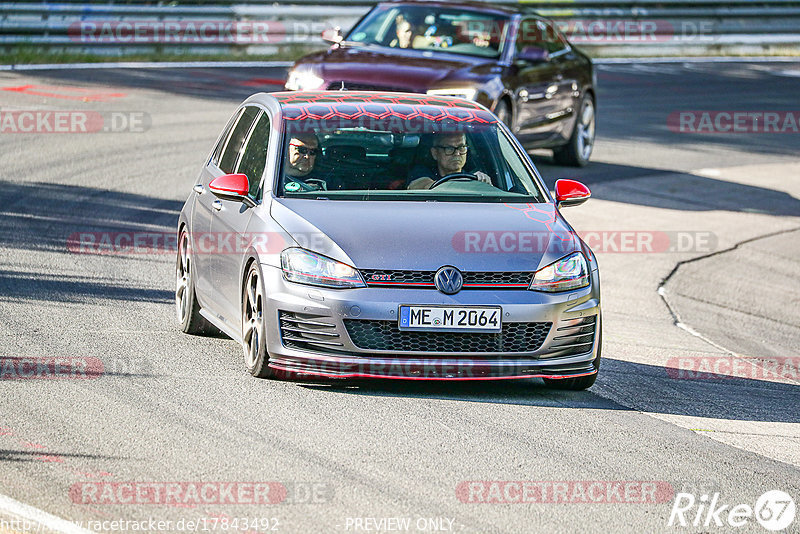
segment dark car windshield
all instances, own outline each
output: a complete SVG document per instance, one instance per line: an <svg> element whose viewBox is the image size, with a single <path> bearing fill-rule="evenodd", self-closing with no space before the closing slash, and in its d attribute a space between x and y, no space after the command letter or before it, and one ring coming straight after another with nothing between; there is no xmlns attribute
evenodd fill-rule
<svg viewBox="0 0 800 534"><path fill-rule="evenodd" d="M486 110L427 106L399 106L388 111L374 110L367 104L350 109L340 106L334 111L311 107L285 112L285 130L281 172L276 185L276 195L288 197L333 200L384 200L484 202L548 202L531 170L508 136L497 124L493 116Z"/></svg>
<svg viewBox="0 0 800 534"><path fill-rule="evenodd" d="M389 47L443 52L490 58L498 58L501 54L509 21L507 17L494 14L433 6L429 7L416 5L408 6L398 5L396 6L379 6L370 13L351 31L346 40L352 43L359 43Z"/></svg>

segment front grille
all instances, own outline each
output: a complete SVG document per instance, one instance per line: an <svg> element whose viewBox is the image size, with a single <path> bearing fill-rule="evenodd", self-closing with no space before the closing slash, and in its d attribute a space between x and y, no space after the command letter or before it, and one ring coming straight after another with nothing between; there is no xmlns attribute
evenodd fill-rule
<svg viewBox="0 0 800 534"><path fill-rule="evenodd" d="M280 310L279 315L279 322L282 344L288 348L319 351L335 351L343 346L339 339L339 335L329 317L289 312Z"/></svg>
<svg viewBox="0 0 800 534"><path fill-rule="evenodd" d="M509 323L502 325L502 333L457 333L400 331L396 321L362 320L344 319L345 326L354 345L365 350L423 352L460 353L471 353L530 352L538 350L546 338L552 324L548 322L524 323Z"/></svg>
<svg viewBox="0 0 800 534"><path fill-rule="evenodd" d="M423 271L417 270L413 271L391 270L362 269L361 274L369 287L398 287L435 289L434 278L436 271ZM481 289L485 288L500 289L528 289L532 279L532 273L528 272L462 272L464 289Z"/></svg>
<svg viewBox="0 0 800 534"><path fill-rule="evenodd" d="M560 322L557 327L551 344L549 345L547 353L544 357L562 357L585 353L592 350L596 328L596 316L582 318L569 320Z"/></svg>
<svg viewBox="0 0 800 534"><path fill-rule="evenodd" d="M409 87L388 86L372 84L358 83L344 81L344 89L352 91L375 91L398 92L414 92ZM335 81L328 84L327 89L330 90L341 90L342 86L342 81Z"/></svg>

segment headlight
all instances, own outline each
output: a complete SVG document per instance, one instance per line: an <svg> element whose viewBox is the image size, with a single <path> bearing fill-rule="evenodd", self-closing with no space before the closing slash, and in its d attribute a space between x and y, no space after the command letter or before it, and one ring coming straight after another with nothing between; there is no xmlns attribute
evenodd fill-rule
<svg viewBox="0 0 800 534"><path fill-rule="evenodd" d="M359 272L355 269L345 264L307 250L299 248L287 248L281 254L281 264L284 275L287 280L300 283L331 288L353 288L366 286Z"/></svg>
<svg viewBox="0 0 800 534"><path fill-rule="evenodd" d="M477 95L477 89L475 88L461 87L463 88L434 89L427 90L427 95L438 96L450 96L462 98L469 100L474 100Z"/></svg>
<svg viewBox="0 0 800 534"><path fill-rule="evenodd" d="M538 291L553 292L557 292L570 290L585 287L589 285L589 273L586 261L582 253L576 252L553 263L539 270L535 274L529 289Z"/></svg>
<svg viewBox="0 0 800 534"><path fill-rule="evenodd" d="M325 83L323 79L312 72L307 70L292 70L289 74L285 87L287 90L294 91L302 91L317 90L321 88Z"/></svg>

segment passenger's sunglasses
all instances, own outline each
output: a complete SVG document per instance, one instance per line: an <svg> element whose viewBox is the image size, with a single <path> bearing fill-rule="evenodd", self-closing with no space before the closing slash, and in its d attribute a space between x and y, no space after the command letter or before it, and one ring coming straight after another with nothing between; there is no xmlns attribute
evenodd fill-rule
<svg viewBox="0 0 800 534"><path fill-rule="evenodd" d="M310 148L302 145L292 144L289 145L295 147L299 154L303 155L316 156L321 150L317 148Z"/></svg>
<svg viewBox="0 0 800 534"><path fill-rule="evenodd" d="M468 151L468 146L466 145L450 146L452 145L435 145L434 148L437 148L443 151L445 155L449 156L454 155L456 151L460 154L464 154Z"/></svg>

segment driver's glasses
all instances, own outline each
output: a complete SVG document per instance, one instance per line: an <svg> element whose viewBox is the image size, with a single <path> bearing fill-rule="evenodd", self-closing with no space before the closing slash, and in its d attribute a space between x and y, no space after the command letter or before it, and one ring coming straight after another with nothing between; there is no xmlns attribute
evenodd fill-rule
<svg viewBox="0 0 800 534"><path fill-rule="evenodd" d="M468 149L467 145L460 145L456 146L448 145L437 145L434 147L443 151L446 156L451 156L458 152L458 154L465 154Z"/></svg>
<svg viewBox="0 0 800 534"><path fill-rule="evenodd" d="M310 157L314 157L318 154L319 150L318 148L311 148L301 145L294 144L290 144L290 146L295 147L298 153L304 156L307 155Z"/></svg>

